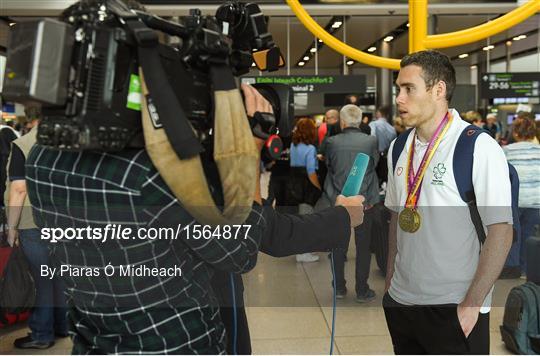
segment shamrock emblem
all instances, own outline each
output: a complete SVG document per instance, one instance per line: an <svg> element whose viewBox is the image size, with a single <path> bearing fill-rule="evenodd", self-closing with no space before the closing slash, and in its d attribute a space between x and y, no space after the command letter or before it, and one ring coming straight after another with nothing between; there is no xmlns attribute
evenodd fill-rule
<svg viewBox="0 0 540 356"><path fill-rule="evenodd" d="M443 163L439 163L438 165L434 167L433 171L434 175L434 177L438 180L442 179L442 178L446 171L446 169Z"/></svg>

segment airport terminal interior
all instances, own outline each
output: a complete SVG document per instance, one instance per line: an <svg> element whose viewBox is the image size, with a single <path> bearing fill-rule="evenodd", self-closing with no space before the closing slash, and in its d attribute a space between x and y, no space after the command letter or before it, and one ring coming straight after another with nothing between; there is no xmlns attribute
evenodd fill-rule
<svg viewBox="0 0 540 356"><path fill-rule="evenodd" d="M525 112L528 119L536 123L537 137L540 129L540 0L428 0L426 36L456 32L494 23L508 13L527 6L532 8L510 27L468 43L459 38L476 34L458 35L446 45L430 47L418 43L410 33L412 26L410 12L415 0L253 0L264 13L273 42L279 47L284 65L272 72L264 71L255 63L240 76L238 83L285 84L291 88L294 120L309 119L319 129L328 119L328 110L339 110L346 103L360 107L365 126L378 118L377 113L381 107L389 107L388 120L399 134L399 114L395 103L400 89L395 84L399 69L399 61L385 63L384 59L400 59L415 49L435 48L448 56L456 71L456 87L450 107L471 123L478 119L492 134L501 146L512 144L512 123ZM345 276L348 292L336 301L335 327L333 331L333 296L331 258L327 252L276 258L259 252L256 266L243 276L245 304L253 354L328 354L334 337L333 354L394 354L381 299L385 293L385 276L378 262L376 243L383 244L387 241L371 242L373 250L368 282L375 296L359 302L354 290L356 251L354 238L351 238L345 261ZM0 0L0 89L6 76L10 28L44 17L55 18L75 0ZM500 327L503 323L507 297L512 289L527 282L527 274L523 271L496 280L490 316L490 353L495 354L514 354L502 341ZM177 23L194 8L199 8L203 15L213 15L224 0L140 0L148 12ZM41 350L15 348L14 341L30 332L26 321L0 327L0 354L68 354L72 352L72 342L69 337L56 339L54 346ZM26 121L24 105L3 98L0 90L2 123L15 122L23 132ZM291 10L292 4L300 4L325 35L319 37ZM272 164L261 164L261 196L268 199ZM533 224L531 237L540 238L540 227ZM384 199L386 183L382 183L379 188L380 198ZM164 41L177 45L179 40L168 36ZM536 195L540 190L540 183L536 180ZM323 131L319 144L328 133Z"/></svg>

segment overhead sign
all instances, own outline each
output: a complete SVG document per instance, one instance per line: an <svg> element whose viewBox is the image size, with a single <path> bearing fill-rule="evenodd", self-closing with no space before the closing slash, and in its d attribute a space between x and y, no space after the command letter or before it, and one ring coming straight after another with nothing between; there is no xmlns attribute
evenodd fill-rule
<svg viewBox="0 0 540 356"><path fill-rule="evenodd" d="M242 83L248 83L253 84L257 83L272 84L282 84L289 85L295 93L308 93L312 92L321 93L345 93L354 94L366 92L366 77L363 75L330 75L328 76L267 76L245 77L241 78Z"/></svg>
<svg viewBox="0 0 540 356"><path fill-rule="evenodd" d="M521 73L485 73L481 75L480 82L480 96L485 99L500 98L536 98L540 97L540 72L525 72Z"/></svg>

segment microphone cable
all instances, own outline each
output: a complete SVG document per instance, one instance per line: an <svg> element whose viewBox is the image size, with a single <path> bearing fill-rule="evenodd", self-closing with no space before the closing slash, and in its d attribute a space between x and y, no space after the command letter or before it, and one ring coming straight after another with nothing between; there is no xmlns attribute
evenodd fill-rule
<svg viewBox="0 0 540 356"><path fill-rule="evenodd" d="M232 295L233 315L233 354L236 355L238 354L237 349L237 337L238 332L237 317L237 313L236 298L235 291L234 274L230 272L230 278Z"/></svg>
<svg viewBox="0 0 540 356"><path fill-rule="evenodd" d="M331 266L333 281L333 307L332 316L331 337L330 350L329 355L333 355L334 342L335 332L336 307L336 297L337 291L336 282L336 278L334 262L334 251L332 251L330 255L331 259Z"/></svg>

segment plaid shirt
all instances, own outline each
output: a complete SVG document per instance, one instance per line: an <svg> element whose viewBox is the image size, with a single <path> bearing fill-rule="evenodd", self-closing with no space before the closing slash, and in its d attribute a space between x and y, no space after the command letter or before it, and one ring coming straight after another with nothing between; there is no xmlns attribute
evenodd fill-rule
<svg viewBox="0 0 540 356"><path fill-rule="evenodd" d="M42 228L68 228L105 227L108 223L134 229L145 227L182 227L181 232L177 239L143 240L139 239L102 241L87 239L62 240L50 244L56 267L67 265L71 270L62 276L66 280L70 308L69 317L74 345L73 353L169 353L180 354L205 353L216 354L224 352L225 332L219 317L219 310L210 282L214 269L240 273L248 271L255 265L261 234L266 224L261 207L255 204L245 224L253 226L244 239L218 239L213 237L209 240L188 238L186 227L196 223L175 198L152 164L145 150L125 150L119 153L65 152L47 149L36 145L29 154L26 165L27 185L37 225ZM117 273L109 277L104 274L104 267L111 264L118 273L119 266L180 267L183 275L170 277L148 276L121 276ZM82 267L91 267L99 271L100 276L86 276Z"/></svg>

